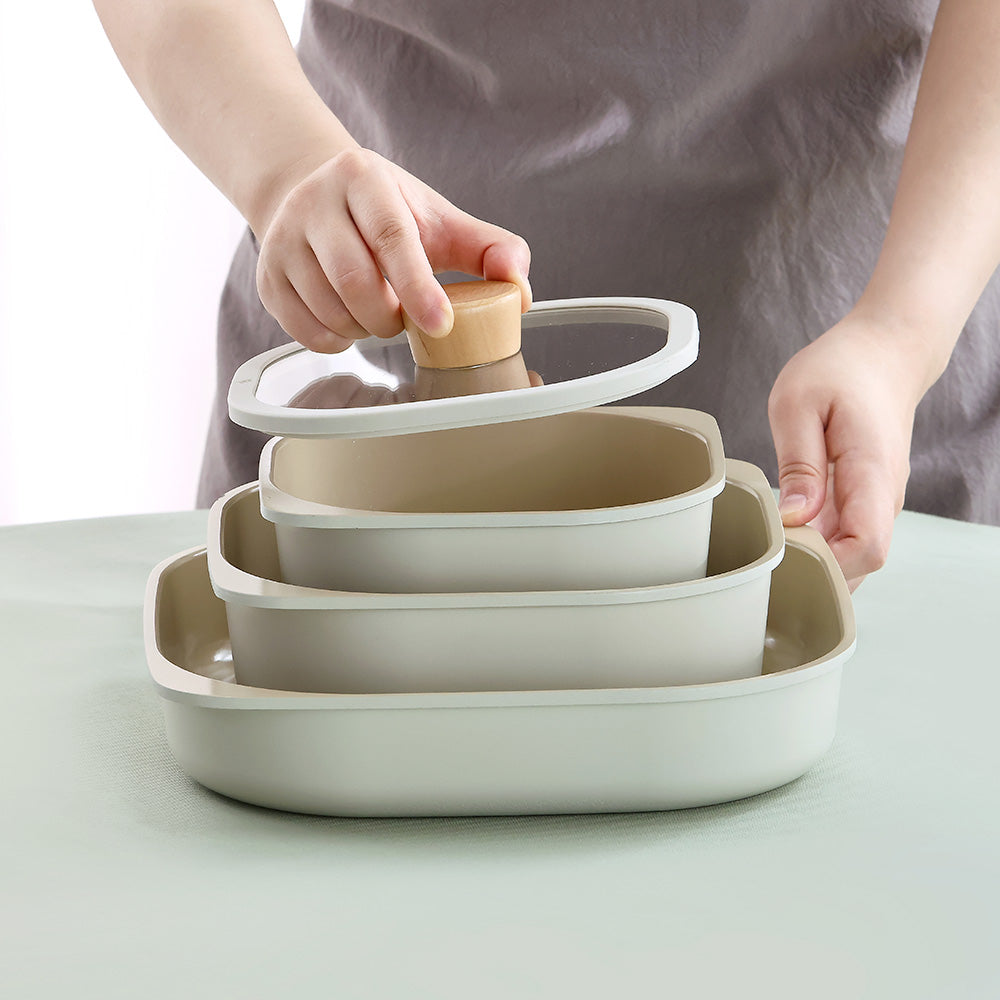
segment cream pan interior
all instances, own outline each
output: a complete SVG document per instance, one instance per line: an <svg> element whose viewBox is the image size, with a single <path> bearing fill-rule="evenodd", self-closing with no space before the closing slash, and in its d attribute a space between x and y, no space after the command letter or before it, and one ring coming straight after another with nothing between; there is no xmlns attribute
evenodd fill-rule
<svg viewBox="0 0 1000 1000"><path fill-rule="evenodd" d="M338 514L351 526L364 524L363 514L431 515L435 521L406 523L455 523L450 515L479 514L471 523L593 523L612 518L609 509L668 503L676 510L697 501L696 490L721 491L724 477L720 434L713 418L695 411L663 408L604 408L532 420L369 439L278 438L269 443L267 482L286 497L318 505L319 510L302 509L299 513ZM275 495L264 493L264 517L269 517ZM548 514L545 518L502 516L519 514ZM639 510L631 516L649 516L650 512Z"/></svg>

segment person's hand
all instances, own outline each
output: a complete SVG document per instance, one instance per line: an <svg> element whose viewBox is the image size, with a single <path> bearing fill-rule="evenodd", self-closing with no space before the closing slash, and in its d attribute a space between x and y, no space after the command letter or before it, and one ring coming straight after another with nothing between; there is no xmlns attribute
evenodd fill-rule
<svg viewBox="0 0 1000 1000"><path fill-rule="evenodd" d="M888 330L875 321L852 314L791 358L777 378L770 395L768 411L778 461L781 514L786 527L812 523L826 537L853 591L866 575L882 566L887 557L895 519L901 510L909 471L909 454L915 408L927 386L927 375L920 348L908 341L904 331Z"/></svg>
<svg viewBox="0 0 1000 1000"><path fill-rule="evenodd" d="M401 305L429 336L446 336L454 323L450 303L433 273L453 270L488 279L512 281L520 286L524 311L531 305L528 246L522 238L461 211L430 187L374 152L354 147L331 157L271 201L277 206L267 219L251 221L261 243L256 282L262 303L289 335L312 351L336 353L369 334L387 339L402 332Z"/></svg>

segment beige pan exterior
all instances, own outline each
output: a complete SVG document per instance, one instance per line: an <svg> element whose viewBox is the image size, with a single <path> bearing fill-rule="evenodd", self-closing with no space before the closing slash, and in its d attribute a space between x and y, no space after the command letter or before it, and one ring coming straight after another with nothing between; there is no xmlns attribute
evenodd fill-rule
<svg viewBox="0 0 1000 1000"><path fill-rule="evenodd" d="M272 439L261 454L260 501L262 517L274 523L282 580L299 586L384 593L640 588L705 576L713 501L726 483L723 445L717 422L708 414L686 409L636 407L596 409L524 421L371 439Z"/></svg>
<svg viewBox="0 0 1000 1000"><path fill-rule="evenodd" d="M163 701L168 743L187 774L222 794L271 808L332 815L388 816L562 813L671 809L712 804L759 793L798 778L822 756L834 738L842 668L854 649L855 629L849 594L827 546L812 529L791 529L785 558L772 575L763 676L729 682L678 687L562 691L370 695L300 694L234 684L225 606L211 591L205 549L187 551L160 564L149 579L145 610L145 638L150 671ZM624 652L608 663L610 675L628 663Z"/></svg>
<svg viewBox="0 0 1000 1000"><path fill-rule="evenodd" d="M747 463L728 461L726 488L716 500L707 578L659 586L633 589L433 594L356 593L303 588L281 582L274 526L261 517L256 484L234 490L216 503L210 515L208 560L214 591L225 600L240 683L300 691L352 693L513 690L658 686L722 681L760 674L770 573L783 557L784 537L773 493L762 473Z"/></svg>

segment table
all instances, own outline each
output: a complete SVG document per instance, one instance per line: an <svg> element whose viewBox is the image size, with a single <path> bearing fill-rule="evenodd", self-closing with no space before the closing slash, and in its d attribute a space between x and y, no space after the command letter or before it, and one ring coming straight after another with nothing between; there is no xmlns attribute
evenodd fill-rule
<svg viewBox="0 0 1000 1000"><path fill-rule="evenodd" d="M889 564L856 594L860 647L846 669L837 742L827 756L801 780L771 793L724 806L660 814L477 819L351 820L286 815L233 802L193 784L176 766L165 743L159 703L145 670L140 609L146 575L160 558L204 540L204 512L0 528L0 662L4 681L0 991L5 997L142 997L531 998L632 996L995 1000L1000 994L1000 966L994 953L1000 928L1000 654L1000 530L907 513L900 517Z"/></svg>

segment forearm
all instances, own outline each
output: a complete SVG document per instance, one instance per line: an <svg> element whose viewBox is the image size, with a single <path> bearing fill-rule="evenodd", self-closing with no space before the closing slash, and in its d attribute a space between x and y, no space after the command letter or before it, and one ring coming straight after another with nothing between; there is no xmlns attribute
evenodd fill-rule
<svg viewBox="0 0 1000 1000"><path fill-rule="evenodd" d="M923 382L919 391L924 392L944 370L963 325L1000 260L1000 73L1000 5L993 0L942 0L931 38L885 242L870 282L856 310L905 336L921 367Z"/></svg>
<svg viewBox="0 0 1000 1000"><path fill-rule="evenodd" d="M269 0L94 0L96 9L120 61L147 105L172 139L239 210L260 236L284 191L329 158L356 144L306 80L277 11Z"/></svg>

